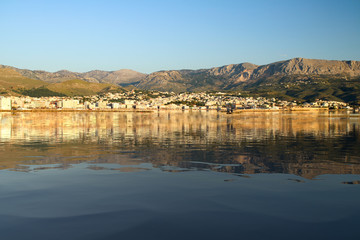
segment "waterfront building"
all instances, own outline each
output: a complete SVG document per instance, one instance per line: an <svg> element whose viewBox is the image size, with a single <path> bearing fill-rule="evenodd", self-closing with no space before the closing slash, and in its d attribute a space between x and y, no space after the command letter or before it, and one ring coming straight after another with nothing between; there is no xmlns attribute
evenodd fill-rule
<svg viewBox="0 0 360 240"><path fill-rule="evenodd" d="M73 99L64 99L61 104L60 106L64 109L73 109L84 108L83 106L85 105L80 105L79 100Z"/></svg>
<svg viewBox="0 0 360 240"><path fill-rule="evenodd" d="M12 108L11 102L11 98L9 97L0 96L0 110L11 110Z"/></svg>

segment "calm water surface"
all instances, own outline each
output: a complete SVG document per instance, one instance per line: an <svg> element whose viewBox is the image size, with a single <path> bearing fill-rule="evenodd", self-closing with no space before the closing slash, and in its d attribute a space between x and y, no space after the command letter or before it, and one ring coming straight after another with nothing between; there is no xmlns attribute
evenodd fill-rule
<svg viewBox="0 0 360 240"><path fill-rule="evenodd" d="M246 113L227 115L222 113L201 111L187 112L164 111L149 113L133 112L111 113L0 113L0 239L237 239L360 239L360 116L346 113Z"/></svg>

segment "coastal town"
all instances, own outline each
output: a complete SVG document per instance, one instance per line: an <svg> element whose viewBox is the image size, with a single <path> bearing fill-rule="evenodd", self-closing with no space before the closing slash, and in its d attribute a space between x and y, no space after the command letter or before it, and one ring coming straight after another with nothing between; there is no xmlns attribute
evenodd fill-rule
<svg viewBox="0 0 360 240"><path fill-rule="evenodd" d="M61 97L46 97L12 96L0 96L0 111L21 111L44 110L95 110L102 111L106 110L113 111L136 110L214 110L232 112L238 110L286 110L337 109L358 110L353 108L346 103L337 101L333 101L317 100L313 102L307 102L287 101L274 98L256 97L242 96L241 93L227 93L223 92L205 93L183 93L177 94L173 92L165 92L132 90L124 93L108 93L100 95L89 96Z"/></svg>

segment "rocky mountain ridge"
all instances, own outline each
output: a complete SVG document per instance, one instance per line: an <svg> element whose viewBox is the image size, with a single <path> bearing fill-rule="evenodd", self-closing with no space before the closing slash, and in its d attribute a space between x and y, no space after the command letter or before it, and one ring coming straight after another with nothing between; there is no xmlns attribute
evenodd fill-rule
<svg viewBox="0 0 360 240"><path fill-rule="evenodd" d="M271 77L279 77L300 75L305 76L335 76L339 75L346 76L350 78L360 76L360 61L354 61L319 60L316 59L295 58L289 60L277 62L265 65L257 65L249 63L235 64L212 68L208 69L192 70L165 71L155 72L149 75L142 81L138 85L139 88L162 90L185 91L203 90L206 85L213 87L213 90L228 90L235 89L240 85L246 85L246 83L253 83Z"/></svg>

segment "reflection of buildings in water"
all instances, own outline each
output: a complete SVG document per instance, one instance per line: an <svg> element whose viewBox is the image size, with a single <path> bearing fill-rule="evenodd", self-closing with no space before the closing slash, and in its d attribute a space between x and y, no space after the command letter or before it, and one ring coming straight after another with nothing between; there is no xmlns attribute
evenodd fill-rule
<svg viewBox="0 0 360 240"><path fill-rule="evenodd" d="M172 149L168 150L157 147L151 150L122 152L115 149L109 149L101 151L94 145L87 145L83 149L81 144L73 145L61 146L61 148L51 148L44 152L44 149L34 149L20 148L21 152L19 155L19 147L7 146L0 162L0 169L11 169L17 171L35 171L51 169L66 169L70 168L75 164L86 163L88 169L95 170L114 170L122 172L127 171L140 171L149 170L152 168L158 168L164 171L172 172L208 170L219 172L234 174L282 173L297 175L309 179L313 179L320 175L329 174L360 174L360 161L356 164L347 164L343 162L326 161L323 159L314 159L314 161L303 161L299 158L292 161L280 161L276 156L272 159L265 156L253 156L247 152L239 153L230 151L228 152L215 151L210 153L204 150L186 151L181 152ZM29 156L24 158L24 154Z"/></svg>
<svg viewBox="0 0 360 240"><path fill-rule="evenodd" d="M347 156L348 159L352 159L352 162L340 161L338 154L331 156L333 159L326 158L314 155L312 160L306 160L305 156L308 149L300 150L293 149L292 157L289 155L283 155L281 150L274 151L270 154L255 147L255 151L249 151L245 148L238 150L228 150L224 151L218 150L203 150L185 151L181 152L177 151L168 151L161 149L154 150L149 153L144 153L145 156L149 156L148 161L152 163L154 167L159 168L166 166L167 170L172 169L168 166L174 166L176 171L178 169L208 170L227 173L238 174L276 173L294 174L308 179L312 179L319 175L328 174L360 174L360 157L354 152L355 156Z"/></svg>
<svg viewBox="0 0 360 240"><path fill-rule="evenodd" d="M152 163L154 167L161 168L168 166L183 169L209 169L213 171L244 174L277 172L295 174L308 178L327 173L360 174L360 152L353 147L360 143L359 129L360 121L358 117L353 118L345 115L328 115L324 113L245 113L228 115L215 112L191 112L163 111L151 113L130 112L118 113L95 112L89 113L68 113L64 112L0 114L0 149L4 153L1 158L0 169L18 168L18 163L26 160L27 164L41 165L60 164L58 167L66 169L71 164L84 162L103 163L116 163L120 165L138 165L145 162ZM118 153L121 149L140 150L135 153L142 160L125 160L133 155ZM93 169L103 169L94 165ZM314 143L319 145L317 151ZM345 148L345 153L339 150ZM23 156L33 156L26 159ZM173 169L166 171L179 171Z"/></svg>
<svg viewBox="0 0 360 240"><path fill-rule="evenodd" d="M294 114L272 113L243 113L230 115L214 112L186 112L176 111L164 112L149 113L134 112L114 113L99 112L89 113L68 113L64 112L58 113L49 112L45 113L18 113L14 115L7 113L0 113L0 141L25 141L40 140L50 142L80 141L113 143L130 140L138 142L151 139L158 143L171 140L175 144L184 144L189 143L204 144L221 141L254 141L274 138L276 136L295 136L300 133L308 133L315 136L328 137L346 134L355 128L359 130L359 119L342 116L329 116L324 113L298 113Z"/></svg>

